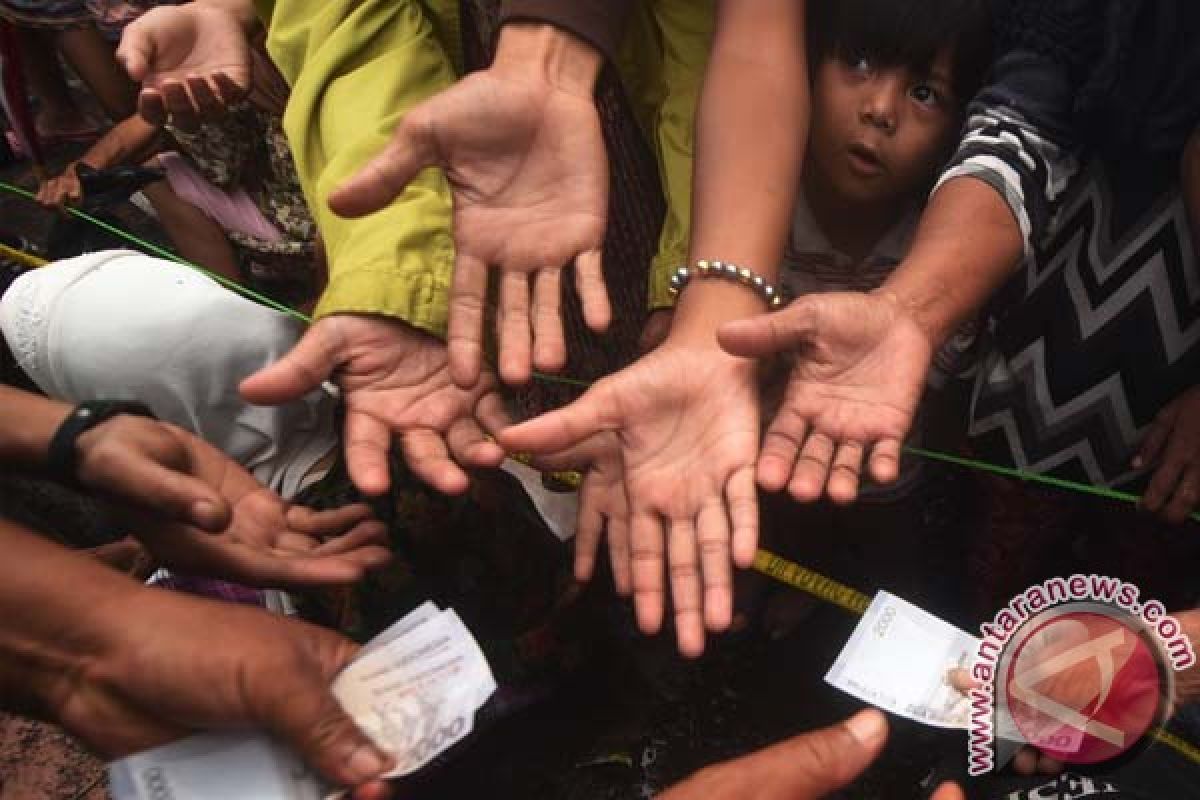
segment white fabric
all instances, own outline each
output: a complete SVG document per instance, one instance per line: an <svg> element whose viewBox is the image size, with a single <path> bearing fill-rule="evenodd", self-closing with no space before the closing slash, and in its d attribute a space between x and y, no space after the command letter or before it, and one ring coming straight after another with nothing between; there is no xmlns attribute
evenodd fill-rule
<svg viewBox="0 0 1200 800"><path fill-rule="evenodd" d="M196 433L250 470L259 480L287 497L294 495L307 469L337 445L333 398L319 389L298 401L279 407L253 407L239 397L237 386L245 378L284 355L303 333L300 322L236 295L203 274L178 264L127 251L106 251L55 263L20 276L0 300L0 327L21 366L47 395L73 403L97 399L134 400L146 404L161 418Z"/></svg>

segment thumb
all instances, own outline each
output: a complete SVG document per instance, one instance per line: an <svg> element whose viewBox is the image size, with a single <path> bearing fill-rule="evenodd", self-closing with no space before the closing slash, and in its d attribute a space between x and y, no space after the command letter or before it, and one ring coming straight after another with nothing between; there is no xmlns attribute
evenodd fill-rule
<svg viewBox="0 0 1200 800"><path fill-rule="evenodd" d="M947 782L941 785L935 792L930 800L966 800L963 790L955 784Z"/></svg>
<svg viewBox="0 0 1200 800"><path fill-rule="evenodd" d="M570 451L599 432L620 428L621 421L605 381L601 381L577 400L568 406L545 414L499 432L496 437L499 444L508 452L537 454Z"/></svg>
<svg viewBox="0 0 1200 800"><path fill-rule="evenodd" d="M257 721L297 751L303 759L326 777L341 786L356 787L377 780L393 766L392 759L375 745L358 727L339 704L330 687L334 677L351 661L358 647L342 635L302 622L285 621L287 625L277 627L276 647L281 645L281 639L289 638L311 657L297 658L287 671L272 670L271 674L253 673L250 677L269 681L247 688L248 699L258 708L252 713Z"/></svg>
<svg viewBox="0 0 1200 800"><path fill-rule="evenodd" d="M145 80L155 50L153 39L145 33L142 27L137 26L136 21L126 29L115 54L116 59L134 82L140 83Z"/></svg>
<svg viewBox="0 0 1200 800"><path fill-rule="evenodd" d="M810 341L817 333L815 311L800 299L781 311L727 323L718 329L718 342L729 353L736 356L757 358L771 355L800 346Z"/></svg>
<svg viewBox="0 0 1200 800"><path fill-rule="evenodd" d="M302 758L326 777L340 786L355 787L380 779L392 764L391 758L378 748L358 727L339 705L328 687L315 680L306 692L308 701L284 703L281 708L297 710L284 712L276 720L268 720L268 727L283 740L295 748Z"/></svg>
<svg viewBox="0 0 1200 800"><path fill-rule="evenodd" d="M321 385L339 365L339 354L333 336L329 333L333 320L320 320L309 328L298 342L284 357L247 378L241 383L239 390L246 402L257 405L278 405L296 400Z"/></svg>
<svg viewBox="0 0 1200 800"><path fill-rule="evenodd" d="M778 750L776 773L781 796L803 800L818 798L847 785L864 772L880 753L887 738L887 722L882 713L873 709L866 709L839 725L803 735L776 746L771 750Z"/></svg>
<svg viewBox="0 0 1200 800"><path fill-rule="evenodd" d="M342 217L360 217L382 209L392 202L423 169L437 165L436 146L432 125L418 107L409 112L401 122L387 147L353 176L336 188L329 198L329 208Z"/></svg>
<svg viewBox="0 0 1200 800"><path fill-rule="evenodd" d="M231 512L228 503L211 487L200 479L177 471L154 462L138 459L129 464L120 476L115 476L109 490L122 496L138 498L140 505L158 515L211 532L221 531L229 525Z"/></svg>

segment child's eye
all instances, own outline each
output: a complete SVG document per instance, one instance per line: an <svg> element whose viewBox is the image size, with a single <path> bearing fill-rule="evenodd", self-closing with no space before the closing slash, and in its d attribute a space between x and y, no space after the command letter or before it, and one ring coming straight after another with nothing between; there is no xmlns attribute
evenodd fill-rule
<svg viewBox="0 0 1200 800"><path fill-rule="evenodd" d="M865 56L860 56L855 58L851 58L849 61L852 71L862 74L868 74L874 69L869 59Z"/></svg>
<svg viewBox="0 0 1200 800"><path fill-rule="evenodd" d="M941 97L938 91L934 88L926 84L921 84L911 88L909 94L919 104L931 107L940 105L941 101Z"/></svg>

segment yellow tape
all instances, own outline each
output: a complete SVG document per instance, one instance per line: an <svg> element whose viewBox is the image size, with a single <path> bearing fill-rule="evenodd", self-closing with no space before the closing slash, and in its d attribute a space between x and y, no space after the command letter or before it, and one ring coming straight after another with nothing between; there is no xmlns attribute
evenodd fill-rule
<svg viewBox="0 0 1200 800"><path fill-rule="evenodd" d="M757 571L799 590L809 593L825 601L860 615L864 614L872 600L866 594L764 550L758 550L752 567Z"/></svg>
<svg viewBox="0 0 1200 800"><path fill-rule="evenodd" d="M569 487L575 490L579 489L582 483L582 477L581 473L574 471L563 471L559 472L547 471L543 471L543 476L548 479L559 483ZM523 454L516 454L511 456L514 460L527 466L534 467L532 459L529 455Z"/></svg>
<svg viewBox="0 0 1200 800"><path fill-rule="evenodd" d="M1162 727L1151 729L1148 735L1158 742L1174 749L1178 754L1196 764L1200 766L1200 748Z"/></svg>
<svg viewBox="0 0 1200 800"><path fill-rule="evenodd" d="M42 267L49 263L47 260L41 258L4 244L0 242L0 257L8 259L32 268Z"/></svg>

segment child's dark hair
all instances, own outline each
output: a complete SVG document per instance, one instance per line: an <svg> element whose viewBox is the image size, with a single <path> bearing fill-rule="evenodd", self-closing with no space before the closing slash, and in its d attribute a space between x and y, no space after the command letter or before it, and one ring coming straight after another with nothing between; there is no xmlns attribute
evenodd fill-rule
<svg viewBox="0 0 1200 800"><path fill-rule="evenodd" d="M991 61L991 18L988 0L809 0L807 15L809 61L814 68L829 58L839 58L850 63L864 57L880 67L906 67L919 73L929 70L940 51L949 45L953 56L953 90L959 103L965 106L980 88Z"/></svg>

